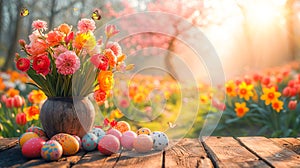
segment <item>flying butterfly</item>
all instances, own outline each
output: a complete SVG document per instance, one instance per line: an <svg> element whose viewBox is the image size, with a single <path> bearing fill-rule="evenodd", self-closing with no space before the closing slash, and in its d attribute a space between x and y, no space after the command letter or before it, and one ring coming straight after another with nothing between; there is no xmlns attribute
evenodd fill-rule
<svg viewBox="0 0 300 168"><path fill-rule="evenodd" d="M94 20L100 20L101 19L100 10L101 9L95 9L92 14L91 18Z"/></svg>
<svg viewBox="0 0 300 168"><path fill-rule="evenodd" d="M20 16L24 17L28 15L29 15L29 10L25 7L23 7L20 12Z"/></svg>
<svg viewBox="0 0 300 168"><path fill-rule="evenodd" d="M78 8L73 8L74 13L75 12L78 11Z"/></svg>
<svg viewBox="0 0 300 168"><path fill-rule="evenodd" d="M171 122L167 122L170 129L171 128L175 128L177 125L178 124L174 124Z"/></svg>

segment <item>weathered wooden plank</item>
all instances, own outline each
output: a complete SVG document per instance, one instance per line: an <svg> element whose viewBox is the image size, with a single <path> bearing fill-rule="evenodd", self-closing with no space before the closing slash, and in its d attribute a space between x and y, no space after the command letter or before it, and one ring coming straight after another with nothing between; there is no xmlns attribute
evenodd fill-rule
<svg viewBox="0 0 300 168"><path fill-rule="evenodd" d="M106 168L114 167L114 166L120 155L120 153L111 155L112 156L106 156L102 155L99 151L94 151L86 154L82 157L78 163L73 166L74 168L89 167L108 167Z"/></svg>
<svg viewBox="0 0 300 168"><path fill-rule="evenodd" d="M159 151L156 151L152 150L152 151L145 153L138 153L134 151L122 151L121 155L117 162L116 163L115 167L121 168L128 167L134 167L153 168L160 168L162 167L163 159L163 152Z"/></svg>
<svg viewBox="0 0 300 168"><path fill-rule="evenodd" d="M164 163L166 168L177 167L183 167L181 168L190 167L205 167L210 168L208 167L213 167L213 165L211 161L208 157L202 145L198 139L183 139L179 141L174 141L174 146L172 146L172 143L170 144L171 148L165 151L165 161Z"/></svg>
<svg viewBox="0 0 300 168"><path fill-rule="evenodd" d="M300 140L299 140L295 138L282 138L283 140L290 143L291 145L292 143L292 147L290 149L294 151L295 153L300 154Z"/></svg>
<svg viewBox="0 0 300 168"><path fill-rule="evenodd" d="M15 147L5 150L1 152L0 153L0 167L17 167L24 163L28 161L23 155L22 156L21 150L19 146L15 146Z"/></svg>
<svg viewBox="0 0 300 168"><path fill-rule="evenodd" d="M238 140L250 150L274 167L299 167L300 165L300 156L291 150L288 149L277 145L271 140L264 137L239 137Z"/></svg>
<svg viewBox="0 0 300 168"><path fill-rule="evenodd" d="M240 145L238 141L231 137L209 137L203 140L203 144L208 153L213 160L214 164L219 167L231 167L229 168L236 167L269 167L269 166L252 153L242 146Z"/></svg>
<svg viewBox="0 0 300 168"><path fill-rule="evenodd" d="M295 138L268 138L270 139L276 143L281 146L289 149L294 151L295 153L300 154L300 140L299 140Z"/></svg>
<svg viewBox="0 0 300 168"><path fill-rule="evenodd" d="M0 152L13 147L16 145L17 145L18 142L18 138L1 138L0 143Z"/></svg>

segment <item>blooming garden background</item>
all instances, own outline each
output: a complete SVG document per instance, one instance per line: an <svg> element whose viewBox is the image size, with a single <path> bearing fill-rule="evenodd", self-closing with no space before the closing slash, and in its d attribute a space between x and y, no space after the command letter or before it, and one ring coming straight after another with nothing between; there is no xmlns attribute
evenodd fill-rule
<svg viewBox="0 0 300 168"><path fill-rule="evenodd" d="M28 40L28 36L32 31L32 22L38 19L47 21L47 26L50 31L63 23L74 25L73 29L77 29L76 25L81 18L91 18L95 9L99 10L102 19L94 21L97 27L105 26L111 21L118 19L118 29L122 32L138 31L136 24L145 25L149 24L154 25L159 29L168 29L171 35L152 32L132 34L122 39L116 39L127 56L126 64L135 64L135 69L126 74L117 76L111 96L97 104L99 115L94 124L103 126L108 125L120 120L127 120L134 128L146 127L156 130L170 130L171 137L179 137L183 135L191 137L198 137L204 125L205 120L219 122L213 134L218 135L244 136L249 135L261 135L274 137L299 136L300 128L299 96L300 92L299 57L299 0L247 0L243 1L233 0L164 0L97 1L87 0L74 1L44 0L40 1L30 0L22 1L14 0L8 1L0 0L0 11L0 63L2 71L0 75L0 93L1 97L0 112L0 136L7 137L18 136L30 125L40 125L38 117L41 104L46 98L45 93L33 86L25 84L32 82L28 77L14 66L15 53L20 51L18 38ZM190 31L191 27L199 28L212 44L222 64L223 72L226 78L226 82L212 83L211 75L204 60L208 59L210 50L199 57L204 59L197 59L197 53L186 44L184 40L191 41L198 45L204 45L204 41L195 38L194 31ZM192 25L189 27L180 20L169 18L137 20L133 22L122 22L122 17L139 12L150 12L166 12L180 17ZM103 36L96 28L95 37L99 38ZM102 93L98 92L95 97L102 100ZM61 73L69 73L61 66ZM40 69L40 73L46 73L48 69ZM172 23L173 27L166 26L165 22ZM188 127L185 123L193 123L193 127ZM30 14L19 15L24 10ZM222 118L218 121L218 114L222 114ZM194 79L197 84L191 84Z"/></svg>

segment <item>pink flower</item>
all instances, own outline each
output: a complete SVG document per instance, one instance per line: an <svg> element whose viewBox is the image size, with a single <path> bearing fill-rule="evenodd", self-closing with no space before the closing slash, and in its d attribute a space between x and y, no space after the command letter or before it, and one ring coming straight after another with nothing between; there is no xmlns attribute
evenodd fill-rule
<svg viewBox="0 0 300 168"><path fill-rule="evenodd" d="M119 29L118 31L115 25L106 25L105 30L105 32L106 36L110 38L111 37L117 34L118 32L119 34Z"/></svg>
<svg viewBox="0 0 300 168"><path fill-rule="evenodd" d="M124 108L128 108L130 104L128 100L124 99L122 99L119 104L120 106L120 107Z"/></svg>
<svg viewBox="0 0 300 168"><path fill-rule="evenodd" d="M47 49L47 45L45 41L41 39L36 39L36 40L31 42L30 44L25 46L26 51L30 54L31 54L31 57L36 57L38 55L45 53Z"/></svg>
<svg viewBox="0 0 300 168"><path fill-rule="evenodd" d="M71 40L75 39L74 38L74 32L71 31L66 37L65 35L65 39L64 39L67 45Z"/></svg>
<svg viewBox="0 0 300 168"><path fill-rule="evenodd" d="M33 63L33 69L38 73L40 73L46 76L50 71L50 60L47 55L47 53L44 54L40 55L38 55L38 56L34 58Z"/></svg>
<svg viewBox="0 0 300 168"><path fill-rule="evenodd" d="M95 54L97 55L93 55L91 58L91 61L95 67L96 67L100 70L106 71L107 70L109 65L109 61L108 58L101 54Z"/></svg>
<svg viewBox="0 0 300 168"><path fill-rule="evenodd" d="M78 30L81 32L94 31L96 28L94 20L90 19L89 19L83 18L85 19L81 19L78 23Z"/></svg>
<svg viewBox="0 0 300 168"><path fill-rule="evenodd" d="M47 28L47 22L40 20L36 20L35 22L34 20L32 24L33 30L41 29L46 30Z"/></svg>
<svg viewBox="0 0 300 168"><path fill-rule="evenodd" d="M66 75L70 75L75 73L80 67L80 61L75 52L71 51L67 51L65 52L60 54L57 58L55 62L57 69L57 71L61 74Z"/></svg>
<svg viewBox="0 0 300 168"><path fill-rule="evenodd" d="M116 56L120 56L122 54L122 50L120 45L116 42L108 42L107 46L106 47L107 49L111 49L115 55Z"/></svg>
<svg viewBox="0 0 300 168"><path fill-rule="evenodd" d="M56 59L60 54L65 52L69 50L68 49L62 45L57 46L59 47L53 48L54 53L53 57Z"/></svg>
<svg viewBox="0 0 300 168"><path fill-rule="evenodd" d="M29 70L30 66L30 60L26 58L19 58L16 63L16 65L17 69L21 71L26 72Z"/></svg>

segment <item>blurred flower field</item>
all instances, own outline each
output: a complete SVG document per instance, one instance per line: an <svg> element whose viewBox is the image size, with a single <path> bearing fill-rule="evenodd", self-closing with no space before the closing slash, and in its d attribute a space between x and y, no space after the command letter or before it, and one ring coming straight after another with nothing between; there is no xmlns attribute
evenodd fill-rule
<svg viewBox="0 0 300 168"><path fill-rule="evenodd" d="M300 68L299 63L294 62L283 66L265 70L258 72L250 73L244 76L228 80L224 85L217 88L213 88L204 82L198 82L198 88L184 86L168 77L143 75L136 75L128 80L121 78L115 81L115 86L109 98L103 103L97 105L97 112L95 125L102 127L112 125L118 121L125 120L135 129L142 127L147 127L153 130L166 130L176 128L172 136L177 137L184 135L187 137L198 137L203 125L205 117L211 120L217 119L217 114L222 113L222 116L213 134L216 135L239 136L261 135L269 137L294 137L299 136L300 124L300 109L299 105L300 91ZM25 83L29 82L29 78L24 74L14 71L0 72L0 96L1 94L0 111L0 136L5 137L19 136L28 127L32 125L41 126L39 120L39 113L41 105L47 98L43 92ZM188 98L184 96L194 93L197 89L199 98ZM179 127L185 123L190 123L193 122L193 126L188 130L189 127ZM191 105L199 105L198 112L190 106L186 105L187 101ZM185 114L179 117L181 112Z"/></svg>

